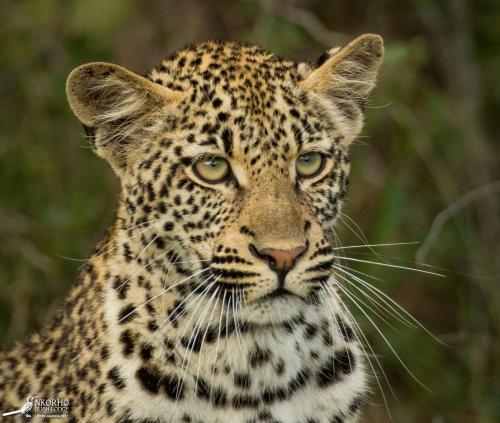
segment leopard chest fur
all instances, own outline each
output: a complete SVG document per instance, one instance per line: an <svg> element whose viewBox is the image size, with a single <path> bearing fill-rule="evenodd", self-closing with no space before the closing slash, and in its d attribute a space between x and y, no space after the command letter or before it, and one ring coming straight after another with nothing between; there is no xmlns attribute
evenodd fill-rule
<svg viewBox="0 0 500 423"><path fill-rule="evenodd" d="M364 395L365 385L364 365L358 345L353 338L353 332L345 315L325 313L325 303L303 304L301 299L287 298L273 304L275 308L285 307L294 310L287 319L267 326L256 327L245 323L245 309L213 295L186 294L193 300L181 311L175 294L166 293L157 300L143 287L130 288L124 300L114 284L107 294L106 314L111 348L107 376L113 386L109 393L113 406L113 415L133 421L184 422L251 422L266 421L294 423L353 421ZM127 317L130 298L149 298L149 306L135 307L134 313Z"/></svg>

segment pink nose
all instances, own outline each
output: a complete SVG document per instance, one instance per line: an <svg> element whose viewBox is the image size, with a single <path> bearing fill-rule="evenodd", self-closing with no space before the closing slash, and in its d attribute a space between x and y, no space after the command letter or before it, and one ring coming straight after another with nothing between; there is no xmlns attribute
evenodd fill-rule
<svg viewBox="0 0 500 423"><path fill-rule="evenodd" d="M290 249L286 250L270 248L264 248L260 250L257 250L259 256L267 261L272 269L276 271L289 271L294 265L298 257L305 252L307 246L300 246Z"/></svg>

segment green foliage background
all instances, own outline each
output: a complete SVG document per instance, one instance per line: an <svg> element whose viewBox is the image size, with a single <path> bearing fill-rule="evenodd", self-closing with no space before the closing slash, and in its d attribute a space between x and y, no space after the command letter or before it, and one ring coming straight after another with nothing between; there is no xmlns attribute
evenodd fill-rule
<svg viewBox="0 0 500 423"><path fill-rule="evenodd" d="M442 268L446 278L350 261L353 267L383 280L369 280L405 307L448 346L442 346L426 334L393 321L396 331L379 320L375 321L404 362L432 392L427 391L411 377L367 319L353 306L398 398L382 383L395 422L500 422L500 262L499 198L500 6L496 0L371 0L367 1L305 0L288 1L254 0L219 1L127 0L8 0L0 3L0 270L0 343L6 345L27 335L54 313L90 250L112 218L117 194L117 181L109 167L90 152L78 123L71 115L64 94L65 78L73 67L89 61L112 61L143 73L169 53L185 44L210 38L243 40L258 43L278 54L298 60L314 60L323 51L366 31L383 34L387 45L386 60L378 90L368 108L366 130L353 149L352 185L346 213L357 223L370 243L424 241L436 216L447 217L430 246L420 251L419 261ZM379 257L368 249L347 249L349 257L413 266L419 245L378 248ZM379 389L375 390L364 421L389 421ZM359 236L342 224L338 225L343 245L361 244Z"/></svg>

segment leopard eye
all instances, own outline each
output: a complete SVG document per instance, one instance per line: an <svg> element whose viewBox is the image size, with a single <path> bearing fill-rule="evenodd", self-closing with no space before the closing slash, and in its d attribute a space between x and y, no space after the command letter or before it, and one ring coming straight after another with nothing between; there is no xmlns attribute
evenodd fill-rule
<svg viewBox="0 0 500 423"><path fill-rule="evenodd" d="M300 155L297 159L296 162L296 170L298 175L305 178L310 178L315 176L320 173L323 168L324 162L324 157L321 153L315 152L311 152Z"/></svg>
<svg viewBox="0 0 500 423"><path fill-rule="evenodd" d="M215 156L210 156L208 157L204 157L196 161L193 165L193 169L195 174L202 180L209 183L217 183L222 181L228 175L230 168L229 163L223 158Z"/></svg>

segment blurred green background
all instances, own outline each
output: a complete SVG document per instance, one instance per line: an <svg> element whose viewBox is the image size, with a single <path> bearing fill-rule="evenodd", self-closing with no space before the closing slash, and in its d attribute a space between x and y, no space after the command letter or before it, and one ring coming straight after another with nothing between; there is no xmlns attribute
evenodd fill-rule
<svg viewBox="0 0 500 423"><path fill-rule="evenodd" d="M375 321L408 367L431 392L419 385L407 372L362 312L352 307L383 366L396 397L384 382L383 389L395 422L500 422L500 235L499 225L500 169L499 163L500 95L500 4L495 0L376 0L364 1L304 0L289 1L265 0L210 1L194 0L104 0L3 0L0 5L0 341L3 346L39 327L59 306L81 264L112 218L117 196L117 181L109 167L91 152L65 101L64 80L73 67L89 61L111 61L144 73L172 51L188 43L209 39L234 39L258 43L276 53L297 60L315 60L321 52L364 32L382 33L387 43L386 60L378 87L368 108L366 131L353 148L352 184L346 212L359 226L370 243L421 242L414 245L377 248L378 256L367 248L346 250L351 258L382 261L405 266L416 266L416 261L443 268L446 278L352 261L347 264L382 280L368 280L413 313L429 330L448 345L444 347L425 333L394 322L394 329L379 320ZM379 390L375 389L363 421L370 422L390 421ZM340 224L340 236L344 245L360 245L360 234Z"/></svg>

